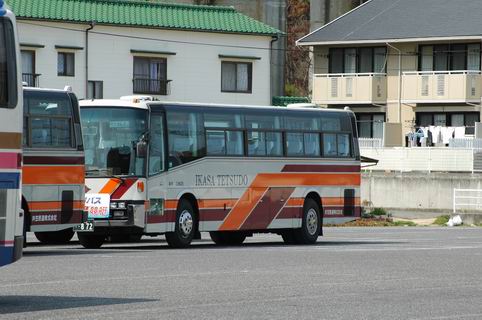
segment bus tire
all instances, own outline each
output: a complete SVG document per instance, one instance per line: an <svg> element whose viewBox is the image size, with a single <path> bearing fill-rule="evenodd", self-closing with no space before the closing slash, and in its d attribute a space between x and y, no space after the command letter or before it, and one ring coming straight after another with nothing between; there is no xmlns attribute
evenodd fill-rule
<svg viewBox="0 0 482 320"><path fill-rule="evenodd" d="M64 230L49 232L36 232L34 233L36 237L41 243L46 244L68 244L74 235L74 231L71 229L66 229Z"/></svg>
<svg viewBox="0 0 482 320"><path fill-rule="evenodd" d="M216 232L210 232L210 236L212 240L216 245L231 246L238 246L242 244L246 238L246 234L241 232L232 231L224 232L214 231Z"/></svg>
<svg viewBox="0 0 482 320"><path fill-rule="evenodd" d="M77 235L80 243L84 248L89 249L97 249L101 247L105 241L106 237L105 235L99 234L94 234L83 232L78 232Z"/></svg>
<svg viewBox="0 0 482 320"><path fill-rule="evenodd" d="M300 244L315 244L321 231L321 221L320 208L316 201L311 198L306 198L303 208L302 227L298 229L294 229L293 232L295 243Z"/></svg>
<svg viewBox="0 0 482 320"><path fill-rule="evenodd" d="M173 248L184 248L189 246L194 237L196 230L195 231L196 221L196 215L192 205L187 199L182 199L179 204L178 208L176 212L175 228L174 232L170 232L165 234L166 240L169 246Z"/></svg>

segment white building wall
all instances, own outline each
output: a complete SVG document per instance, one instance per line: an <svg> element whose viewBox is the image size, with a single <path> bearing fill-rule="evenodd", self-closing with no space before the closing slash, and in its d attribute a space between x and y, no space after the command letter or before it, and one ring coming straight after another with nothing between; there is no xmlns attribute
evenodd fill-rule
<svg viewBox="0 0 482 320"><path fill-rule="evenodd" d="M89 80L103 81L103 98L117 98L123 95L133 95L133 62L134 54L130 50L165 52L172 52L176 55L149 54L146 56L167 57L167 79L172 80L170 95L157 97L161 100L172 101L201 102L239 104L257 104L266 105L271 104L270 87L270 45L271 37L263 36L202 32L180 31L112 26L97 26L89 34ZM31 49L36 51L36 73L41 75L39 79L40 87L62 88L66 85L71 85L79 98L85 98L85 56L86 52L85 31L89 25L34 21L18 21L20 43L42 45L44 48L30 48L22 45L22 49ZM253 63L252 80L252 93L221 93L221 60L218 55L231 55L247 57L259 57L259 60L240 59L240 61ZM57 54L60 50L75 52L75 77L61 77L57 75ZM55 46L81 47L81 50L72 50L56 49Z"/></svg>

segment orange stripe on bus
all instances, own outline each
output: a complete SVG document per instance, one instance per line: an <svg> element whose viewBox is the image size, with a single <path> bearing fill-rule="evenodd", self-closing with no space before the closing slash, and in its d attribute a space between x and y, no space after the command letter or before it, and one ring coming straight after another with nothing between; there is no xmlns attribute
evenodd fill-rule
<svg viewBox="0 0 482 320"><path fill-rule="evenodd" d="M356 186L360 185L361 177L359 173L347 174L323 174L301 173L264 173L256 176L251 184L220 226L219 230L237 230L248 217L265 192L269 187L286 186L342 186L346 185L351 186Z"/></svg>
<svg viewBox="0 0 482 320"><path fill-rule="evenodd" d="M106 194L112 194L118 187L121 184L121 180L119 179L111 178L103 187L99 192L99 193Z"/></svg>
<svg viewBox="0 0 482 320"><path fill-rule="evenodd" d="M228 208L232 208L235 204L237 201L237 199L206 199L202 200L199 200L199 207L200 209L209 208L224 208L225 206Z"/></svg>
<svg viewBox="0 0 482 320"><path fill-rule="evenodd" d="M166 200L165 205L165 209L177 209L178 201L179 200Z"/></svg>
<svg viewBox="0 0 482 320"><path fill-rule="evenodd" d="M359 173L351 174L333 174L289 173L266 173L257 175L250 187L253 188L257 187L261 188L265 187L288 186L347 186L345 185L356 186L360 185L361 177Z"/></svg>
<svg viewBox="0 0 482 320"><path fill-rule="evenodd" d="M304 202L304 198L290 198L287 202L286 206L303 206Z"/></svg>
<svg viewBox="0 0 482 320"><path fill-rule="evenodd" d="M62 202L60 201L55 201L35 202L31 201L27 203L30 210L60 210L62 206ZM84 201L73 201L73 209L84 209Z"/></svg>
<svg viewBox="0 0 482 320"><path fill-rule="evenodd" d="M226 218L218 230L234 230L238 229L247 218L250 214L256 205L265 193L268 188L255 188L249 187L242 196L237 203L235 207L231 210Z"/></svg>
<svg viewBox="0 0 482 320"><path fill-rule="evenodd" d="M23 168L22 180L23 184L83 184L85 180L84 179L84 166L38 166L32 167L28 166Z"/></svg>

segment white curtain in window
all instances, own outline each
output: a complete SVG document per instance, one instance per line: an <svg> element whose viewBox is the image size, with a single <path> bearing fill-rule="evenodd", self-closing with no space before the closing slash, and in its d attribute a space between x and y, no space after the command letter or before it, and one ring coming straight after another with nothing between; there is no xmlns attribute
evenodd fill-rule
<svg viewBox="0 0 482 320"><path fill-rule="evenodd" d="M467 61L467 69L470 70L481 70L480 65L480 45L478 44L468 44L467 47L468 54Z"/></svg>
<svg viewBox="0 0 482 320"><path fill-rule="evenodd" d="M383 139L383 131L384 115L373 115L373 138L382 139Z"/></svg>
<svg viewBox="0 0 482 320"><path fill-rule="evenodd" d="M344 72L347 73L356 73L356 49L345 49L345 68Z"/></svg>
<svg viewBox="0 0 482 320"><path fill-rule="evenodd" d="M237 91L248 91L248 81L249 83L248 74L248 65L246 64L237 64Z"/></svg>
<svg viewBox="0 0 482 320"><path fill-rule="evenodd" d="M222 90L225 91L235 91L236 89L236 64L230 63L222 63Z"/></svg>
<svg viewBox="0 0 482 320"><path fill-rule="evenodd" d="M64 65L65 67L65 55L63 53L59 53L58 56L58 73L61 74L65 74Z"/></svg>
<svg viewBox="0 0 482 320"><path fill-rule="evenodd" d="M135 78L139 78L148 79L149 77L149 61L145 59L135 59L134 64L134 74Z"/></svg>
<svg viewBox="0 0 482 320"><path fill-rule="evenodd" d="M27 51L23 51L21 52L22 64L22 73L31 74L33 74L33 52Z"/></svg>
<svg viewBox="0 0 482 320"><path fill-rule="evenodd" d="M385 73L386 67L386 48L375 48L374 51L374 68L373 72L378 73Z"/></svg>
<svg viewBox="0 0 482 320"><path fill-rule="evenodd" d="M451 117L451 126L464 126L464 115L462 114L452 114Z"/></svg>
<svg viewBox="0 0 482 320"><path fill-rule="evenodd" d="M421 63L420 70L423 71L433 71L433 47L431 46L423 46L421 52Z"/></svg>

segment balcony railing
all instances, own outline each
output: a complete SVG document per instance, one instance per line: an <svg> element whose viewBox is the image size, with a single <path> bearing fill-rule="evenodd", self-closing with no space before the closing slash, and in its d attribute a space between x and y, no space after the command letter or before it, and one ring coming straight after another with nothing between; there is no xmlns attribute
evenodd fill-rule
<svg viewBox="0 0 482 320"><path fill-rule="evenodd" d="M39 87L39 80L40 74L22 73L22 81L26 83L28 87Z"/></svg>
<svg viewBox="0 0 482 320"><path fill-rule="evenodd" d="M163 80L143 78L133 78L133 93L140 94L168 95L170 94L170 82L173 80Z"/></svg>
<svg viewBox="0 0 482 320"><path fill-rule="evenodd" d="M382 73L345 73L343 74L315 74L313 84L313 102L321 104L344 104L348 103L355 104L386 103L387 97L387 85L386 74Z"/></svg>
<svg viewBox="0 0 482 320"><path fill-rule="evenodd" d="M403 72L403 81L402 100L407 103L424 103L451 102L455 103L476 102L480 102L481 94L481 71L465 71L432 71L410 72Z"/></svg>

